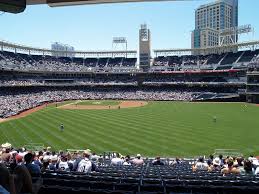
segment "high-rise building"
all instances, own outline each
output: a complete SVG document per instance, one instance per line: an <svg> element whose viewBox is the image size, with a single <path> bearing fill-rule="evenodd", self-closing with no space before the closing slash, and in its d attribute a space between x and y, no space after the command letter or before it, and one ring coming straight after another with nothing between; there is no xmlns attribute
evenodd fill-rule
<svg viewBox="0 0 259 194"><path fill-rule="evenodd" d="M55 42L51 44L51 49L53 52L52 51L52 56L59 57L74 57L75 55L74 53L70 53L76 50L73 48L75 47L68 45L57 42ZM54 52L57 51L59 52Z"/></svg>
<svg viewBox="0 0 259 194"><path fill-rule="evenodd" d="M144 70L149 68L150 67L151 53L151 44L150 46L151 39L150 30L148 29L146 24L142 24L140 29L139 32L139 67L144 69Z"/></svg>
<svg viewBox="0 0 259 194"><path fill-rule="evenodd" d="M192 48L203 48L215 46L219 46L219 41L220 31L223 30L238 26L238 0L218 0L208 4L202 5L196 9L195 14L195 29L192 33ZM226 38L224 44L230 44L230 40ZM198 54L200 53L195 53Z"/></svg>

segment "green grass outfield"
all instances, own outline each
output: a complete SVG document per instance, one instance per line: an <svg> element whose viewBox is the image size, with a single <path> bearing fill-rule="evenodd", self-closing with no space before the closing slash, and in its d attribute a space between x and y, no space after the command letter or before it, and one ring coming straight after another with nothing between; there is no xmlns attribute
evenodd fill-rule
<svg viewBox="0 0 259 194"><path fill-rule="evenodd" d="M213 153L214 149L239 149L245 154L255 154L259 155L259 107L250 104L246 106L242 103L194 103L172 102L150 102L147 106L136 108L132 108L116 110L65 110L59 109L52 105L28 116L17 120L12 120L4 123L0 123L0 143L9 142L16 146L22 146L29 143L41 143L56 149L64 149L69 148L82 149L89 148L99 153L106 151L117 151L123 154L135 154L139 153L148 156L190 156L205 155ZM63 133L59 131L59 127L62 122L66 128ZM217 123L213 122L213 116L217 116Z"/></svg>

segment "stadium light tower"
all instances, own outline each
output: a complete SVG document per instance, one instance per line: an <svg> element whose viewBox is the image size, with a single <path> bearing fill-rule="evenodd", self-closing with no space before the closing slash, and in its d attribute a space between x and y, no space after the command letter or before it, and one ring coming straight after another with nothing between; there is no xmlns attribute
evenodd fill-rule
<svg viewBox="0 0 259 194"><path fill-rule="evenodd" d="M121 47L123 52L124 50L126 51L125 54L126 59L127 57L127 41L126 37L114 37L112 43L112 50L115 50L119 48L117 47Z"/></svg>
<svg viewBox="0 0 259 194"><path fill-rule="evenodd" d="M247 34L254 31L254 28L252 28L251 24L247 24L249 25L244 25L236 27L229 28L221 30L220 29L219 36L219 46L227 45L232 44L233 44L237 43L238 39L238 36L241 34Z"/></svg>

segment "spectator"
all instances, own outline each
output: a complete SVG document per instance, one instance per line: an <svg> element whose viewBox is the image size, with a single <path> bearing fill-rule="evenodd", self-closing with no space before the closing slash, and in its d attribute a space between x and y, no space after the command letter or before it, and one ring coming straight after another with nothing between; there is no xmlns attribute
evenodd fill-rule
<svg viewBox="0 0 259 194"><path fill-rule="evenodd" d="M58 164L58 170L61 171L70 171L70 168L68 163L67 160L66 156L62 155L61 158L61 160Z"/></svg>
<svg viewBox="0 0 259 194"><path fill-rule="evenodd" d="M163 165L165 164L161 161L160 156L155 157L157 158L151 163L154 165Z"/></svg>
<svg viewBox="0 0 259 194"><path fill-rule="evenodd" d="M33 162L33 158L34 158L32 153L27 153L24 157L25 165L29 171L31 175L39 175L41 171L40 172L40 167L38 165L31 163Z"/></svg>
<svg viewBox="0 0 259 194"><path fill-rule="evenodd" d="M94 152L93 152L91 156L91 161L95 163L95 165L98 161L100 157Z"/></svg>
<svg viewBox="0 0 259 194"><path fill-rule="evenodd" d="M43 161L42 167L41 168L41 172L45 172L44 171L49 169L49 161L47 160L48 161Z"/></svg>
<svg viewBox="0 0 259 194"><path fill-rule="evenodd" d="M49 165L49 170L51 170L55 171L59 168L56 166L58 166L57 161L58 163L58 157L56 155L52 156L54 155L50 156L50 159L51 163Z"/></svg>
<svg viewBox="0 0 259 194"><path fill-rule="evenodd" d="M240 170L233 166L233 158L228 158L227 162L227 166L221 170L221 173L224 175L232 173L235 174L240 174Z"/></svg>
<svg viewBox="0 0 259 194"><path fill-rule="evenodd" d="M14 169L15 179L15 188L17 193L33 193L32 188L32 179L30 174L28 170L25 166L21 165L19 165Z"/></svg>
<svg viewBox="0 0 259 194"><path fill-rule="evenodd" d="M130 166L131 165L129 157L128 159L127 157L123 163L123 166Z"/></svg>
<svg viewBox="0 0 259 194"><path fill-rule="evenodd" d="M2 162L6 163L9 162L10 158L11 158L10 149L11 148L4 148L3 151L1 158Z"/></svg>
<svg viewBox="0 0 259 194"><path fill-rule="evenodd" d="M137 154L136 158L132 160L132 164L135 165L143 165L144 164L144 160L142 159L140 154Z"/></svg>
<svg viewBox="0 0 259 194"><path fill-rule="evenodd" d="M193 171L201 170L205 171L209 170L209 167L207 163L203 161L205 160L203 159L205 158L201 157L197 160L199 161L193 166Z"/></svg>
<svg viewBox="0 0 259 194"><path fill-rule="evenodd" d="M7 194L16 194L15 189L15 185L13 176L10 174L8 170L4 164L0 164L0 193Z"/></svg>
<svg viewBox="0 0 259 194"><path fill-rule="evenodd" d="M180 164L181 163L181 159L177 157L176 156L175 160L170 161L169 164L170 165L174 166Z"/></svg>
<svg viewBox="0 0 259 194"><path fill-rule="evenodd" d="M224 161L223 156L221 153L219 156L220 162L220 166L223 166L224 165Z"/></svg>
<svg viewBox="0 0 259 194"><path fill-rule="evenodd" d="M111 165L118 166L122 165L124 161L123 162L123 158L122 160L117 152L114 158L112 158L111 163Z"/></svg>
<svg viewBox="0 0 259 194"><path fill-rule="evenodd" d="M235 162L234 167L241 168L239 167L243 167L243 164L244 158L240 157L239 156L236 160L236 164Z"/></svg>
<svg viewBox="0 0 259 194"><path fill-rule="evenodd" d="M217 158L214 158L212 163L213 165L211 169L212 170L216 171L220 171L221 169L221 161L219 157L215 157Z"/></svg>
<svg viewBox="0 0 259 194"><path fill-rule="evenodd" d="M77 170L79 172L90 173L92 171L98 171L97 166L92 162L91 162L89 158L90 158L91 153L87 150L83 153L83 159L79 162Z"/></svg>
<svg viewBox="0 0 259 194"><path fill-rule="evenodd" d="M210 155L208 160L207 163L209 166L212 165L214 157L212 156L214 155Z"/></svg>
<svg viewBox="0 0 259 194"><path fill-rule="evenodd" d="M247 175L254 175L255 173L254 171L252 162L249 160L245 160L244 163L243 167L238 168L240 172L240 174Z"/></svg>

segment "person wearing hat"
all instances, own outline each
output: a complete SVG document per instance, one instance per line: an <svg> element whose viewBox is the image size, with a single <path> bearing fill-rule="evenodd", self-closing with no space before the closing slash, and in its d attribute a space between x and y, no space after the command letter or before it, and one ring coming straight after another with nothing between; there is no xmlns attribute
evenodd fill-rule
<svg viewBox="0 0 259 194"><path fill-rule="evenodd" d="M10 149L8 148L4 148L1 156L1 160L4 162L9 162L9 161L11 157Z"/></svg>
<svg viewBox="0 0 259 194"><path fill-rule="evenodd" d="M58 166L57 168L58 165L57 162L58 162L58 158L55 154L54 156L50 156L51 163L49 165L49 169L51 170L55 170L53 171L57 170Z"/></svg>
<svg viewBox="0 0 259 194"><path fill-rule="evenodd" d="M219 157L217 157L213 159L212 164L211 170L220 171L221 169L221 161Z"/></svg>
<svg viewBox="0 0 259 194"><path fill-rule="evenodd" d="M90 159L91 154L89 150L85 150L87 151L84 151L83 156L83 160L82 158L78 165L77 170L77 172L90 173L92 171L98 171L98 168L97 167Z"/></svg>
<svg viewBox="0 0 259 194"><path fill-rule="evenodd" d="M132 160L132 164L135 165L143 165L144 164L144 160L142 159L140 154L137 154L136 158Z"/></svg>

